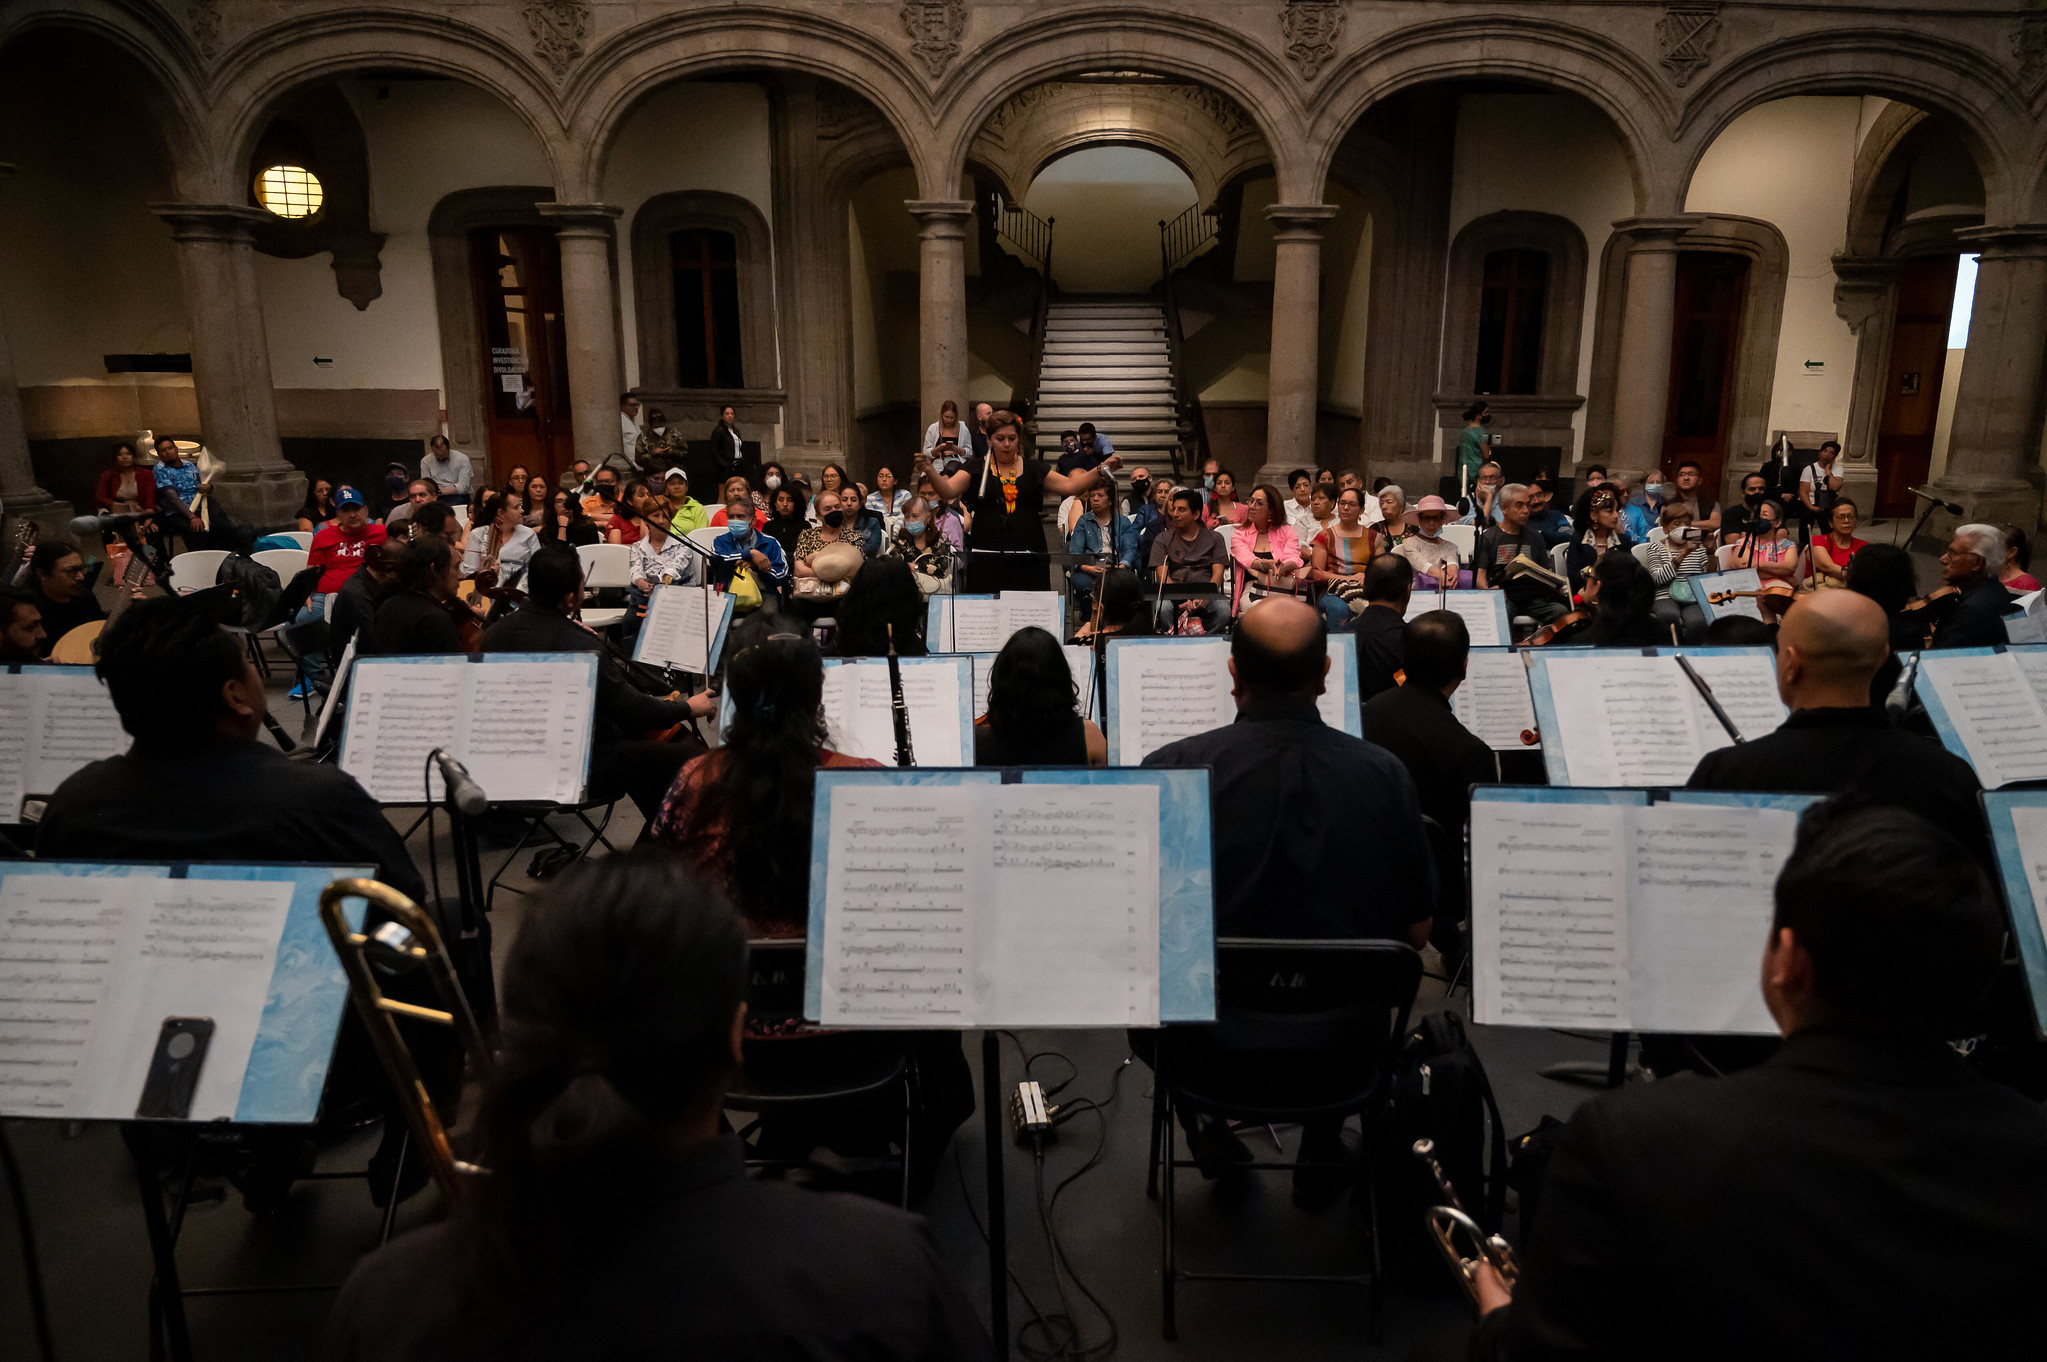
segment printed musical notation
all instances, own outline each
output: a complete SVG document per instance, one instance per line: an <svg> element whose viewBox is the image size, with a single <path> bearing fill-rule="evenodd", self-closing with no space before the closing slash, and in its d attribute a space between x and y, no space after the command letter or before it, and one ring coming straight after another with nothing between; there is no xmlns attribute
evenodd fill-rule
<svg viewBox="0 0 2047 1362"><path fill-rule="evenodd" d="M266 1003L279 944L294 890L291 882L183 880L121 876L13 875L0 877L0 1114L122 1120L133 1115L165 1016L208 1016L216 1025L191 1111L194 1119L232 1118Z"/></svg>
<svg viewBox="0 0 2047 1362"><path fill-rule="evenodd" d="M1559 732L1542 734L1546 750L1560 752L1571 786L1683 786L1704 754L1732 741L1678 666L1675 654L1648 656L1617 650L1601 650L1595 653L1538 658L1537 665L1545 668ZM1776 695L1774 671L1766 649L1713 655L1686 654L1747 740L1772 732L1781 724L1786 711Z"/></svg>
<svg viewBox="0 0 2047 1362"><path fill-rule="evenodd" d="M2027 670L2027 663L2038 670L2040 662L2011 653L1952 653L1945 655L1930 652L1921 656L1920 686L1930 686L1968 760L1986 790L2019 782L2047 779L2047 711Z"/></svg>
<svg viewBox="0 0 2047 1362"><path fill-rule="evenodd" d="M1114 764L1135 766L1160 747L1228 724L1235 719L1236 709L1228 663L1230 644L1226 638L1191 641L1110 641L1113 658L1111 708ZM1330 638L1328 679L1316 705L1324 723L1343 732L1357 733L1355 650L1352 639L1341 635Z"/></svg>
<svg viewBox="0 0 2047 1362"><path fill-rule="evenodd" d="M90 667L27 667L16 674L0 669L0 821L16 821L24 797L49 794L84 765L125 752L130 743L104 686Z"/></svg>
<svg viewBox="0 0 2047 1362"><path fill-rule="evenodd" d="M827 662L823 705L829 744L836 751L893 765L896 757L892 696L886 658ZM952 657L899 658L899 667L916 763L921 766L954 766L970 764L972 753L964 747L961 732L962 707L970 702L971 692L963 683L972 673Z"/></svg>
<svg viewBox="0 0 2047 1362"><path fill-rule="evenodd" d="M731 597L709 586L668 584L657 586L649 600L634 654L635 660L656 667L668 666L697 675L708 675L716 665L716 656L731 614Z"/></svg>
<svg viewBox="0 0 2047 1362"><path fill-rule="evenodd" d="M1013 634L1026 627L1040 627L1057 639L1064 637L1064 600L1058 592L1005 592L995 597L949 596L933 598L940 611L940 625L932 645L949 652L998 652Z"/></svg>
<svg viewBox="0 0 2047 1362"><path fill-rule="evenodd" d="M583 790L595 696L595 655L551 654L541 658L362 659L354 669L340 764L381 803L407 804L445 797L438 768L427 769L428 753L443 747L464 763L492 801L576 802Z"/></svg>
<svg viewBox="0 0 2047 1362"><path fill-rule="evenodd" d="M1525 662L1521 654L1507 650L1483 651L1474 648L1468 658L1466 679L1451 696L1454 713L1464 726L1495 750L1519 751L1525 748L1521 734L1536 727L1536 718L1530 693Z"/></svg>
<svg viewBox="0 0 2047 1362"><path fill-rule="evenodd" d="M1438 609L1439 597L1443 602L1442 606L1465 619L1471 648L1505 646L1512 640L1502 636L1501 593L1491 590L1452 590L1441 594L1432 590L1417 589L1411 596L1405 618L1410 621L1422 614Z"/></svg>
<svg viewBox="0 0 2047 1362"><path fill-rule="evenodd" d="M1775 880L1794 843L1796 816L1788 811L1665 804L1629 811L1631 878L1631 1028L1636 1030L1768 1033L1774 1026L1756 981L1760 956L1769 935Z"/></svg>
<svg viewBox="0 0 2047 1362"><path fill-rule="evenodd" d="M1158 1018L1158 792L1155 786L975 785L906 786L846 784L830 790L821 1018L828 1024L1154 1025Z"/></svg>
<svg viewBox="0 0 2047 1362"><path fill-rule="evenodd" d="M1478 1019L1502 1024L1622 1026L1627 935L1624 876L1616 854L1622 840L1622 810L1613 806L1480 803L1474 804L1472 832L1474 928L1478 940L1490 946L1488 968L1475 972Z"/></svg>

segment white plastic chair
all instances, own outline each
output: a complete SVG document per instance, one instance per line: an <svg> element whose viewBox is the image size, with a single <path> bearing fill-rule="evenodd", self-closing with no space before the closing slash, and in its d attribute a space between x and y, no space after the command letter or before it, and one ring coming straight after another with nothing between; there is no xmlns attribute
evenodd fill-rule
<svg viewBox="0 0 2047 1362"><path fill-rule="evenodd" d="M289 549L278 548L258 551L250 555L253 561L269 568L277 574L281 585L288 585L294 577L308 566L309 554L307 548Z"/></svg>
<svg viewBox="0 0 2047 1362"><path fill-rule="evenodd" d="M630 565L630 549L627 545L601 544L577 546L577 552L583 568L585 593L605 589L623 589L631 586ZM582 610L582 621L591 628L602 629L616 626L628 614L625 608L611 607Z"/></svg>
<svg viewBox="0 0 2047 1362"><path fill-rule="evenodd" d="M1455 524L1446 524L1441 531L1442 537L1455 545L1461 557L1468 562L1474 554L1478 527L1473 525Z"/></svg>
<svg viewBox="0 0 2047 1362"><path fill-rule="evenodd" d="M1550 561L1552 570L1560 575L1568 576L1568 565L1570 542L1566 541L1552 546L1549 552Z"/></svg>
<svg viewBox="0 0 2047 1362"><path fill-rule="evenodd" d="M229 555L226 550L191 550L172 557L170 587L175 594L188 594L214 586L217 581L219 568Z"/></svg>
<svg viewBox="0 0 2047 1362"><path fill-rule="evenodd" d="M276 537L283 537L290 538L296 541L302 551L309 551L313 537L313 533L308 531L290 531L288 532L277 532Z"/></svg>

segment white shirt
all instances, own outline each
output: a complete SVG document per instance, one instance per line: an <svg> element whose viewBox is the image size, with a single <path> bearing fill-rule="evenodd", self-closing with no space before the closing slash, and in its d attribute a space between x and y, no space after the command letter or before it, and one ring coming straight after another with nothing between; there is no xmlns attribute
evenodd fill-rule
<svg viewBox="0 0 2047 1362"><path fill-rule="evenodd" d="M685 584L694 582L696 557L682 542L680 537L670 534L658 551L652 547L652 535L644 536L629 547L629 574L635 582L643 580L655 585L661 585L665 576L672 583Z"/></svg>
<svg viewBox="0 0 2047 1362"><path fill-rule="evenodd" d="M1295 533L1297 540L1305 547L1321 529L1321 525L1313 516L1311 507L1301 505L1293 499L1287 501L1287 517L1288 523Z"/></svg>
<svg viewBox="0 0 2047 1362"><path fill-rule="evenodd" d="M537 533L521 523L507 535L498 553L500 583L509 581L517 571L520 575L540 545ZM470 531L465 541L461 570L465 576L473 574L481 568L487 555L490 530L488 526L478 526Z"/></svg>
<svg viewBox="0 0 2047 1362"><path fill-rule="evenodd" d="M621 423L622 454L630 464L636 458L639 429L637 422L630 416L620 411Z"/></svg>
<svg viewBox="0 0 2047 1362"><path fill-rule="evenodd" d="M1800 473L1799 482L1801 489L1814 489L1816 485L1816 477L1821 467L1817 462L1806 466ZM1837 457L1835 470L1828 470L1824 475L1828 480L1829 488L1833 478L1843 476L1837 471L1839 462Z"/></svg>
<svg viewBox="0 0 2047 1362"><path fill-rule="evenodd" d="M451 449L445 461L430 452L424 457L420 466L420 478L434 481L442 495L455 494L468 495L472 488L473 475L471 461L465 453Z"/></svg>

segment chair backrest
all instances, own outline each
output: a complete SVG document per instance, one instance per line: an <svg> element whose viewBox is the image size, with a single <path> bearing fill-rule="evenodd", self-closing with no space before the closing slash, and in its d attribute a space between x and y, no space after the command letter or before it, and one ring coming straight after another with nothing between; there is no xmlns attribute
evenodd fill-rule
<svg viewBox="0 0 2047 1362"><path fill-rule="evenodd" d="M289 656L300 661L308 657L322 657L326 654L331 633L331 627L326 619L313 619L302 623L291 625L279 631L277 637Z"/></svg>
<svg viewBox="0 0 2047 1362"><path fill-rule="evenodd" d="M1375 1071L1387 1065L1407 1025L1422 973L1421 956L1406 944L1388 940L1291 940L1220 937L1216 944L1218 1017L1238 1043L1279 1051L1319 1049L1341 1041L1364 1066Z"/></svg>
<svg viewBox="0 0 2047 1362"><path fill-rule="evenodd" d="M630 550L629 546L602 543L577 546L577 552L583 566L587 587L592 590L608 588L623 588L630 585Z"/></svg>
<svg viewBox="0 0 2047 1362"><path fill-rule="evenodd" d="M269 568L277 574L281 583L288 583L308 565L308 551L304 549L278 549L258 550L250 556L255 562Z"/></svg>
<svg viewBox="0 0 2047 1362"><path fill-rule="evenodd" d="M277 537L284 537L296 540L302 550L309 551L313 537L313 533L309 531L291 531L287 532L278 532Z"/></svg>
<svg viewBox="0 0 2047 1362"><path fill-rule="evenodd" d="M1630 550L1633 557L1646 569L1650 569L1652 565L1650 546L1647 542L1633 545Z"/></svg>
<svg viewBox="0 0 2047 1362"><path fill-rule="evenodd" d="M189 550L171 559L171 589L178 593L187 593L205 589L216 584L220 565L229 556L226 550Z"/></svg>
<svg viewBox="0 0 2047 1362"><path fill-rule="evenodd" d="M716 552L715 541L727 532L724 526L716 527L707 526L689 531L684 538L708 552Z"/></svg>
<svg viewBox="0 0 2047 1362"><path fill-rule="evenodd" d="M771 1022L801 1019L805 1000L807 939L803 938L771 938L750 941L746 997L749 1019L756 1022Z"/></svg>
<svg viewBox="0 0 2047 1362"><path fill-rule="evenodd" d="M1724 571L1731 570L1739 566L1739 546L1730 544L1724 544L1714 551L1717 570Z"/></svg>
<svg viewBox="0 0 2047 1362"><path fill-rule="evenodd" d="M1442 537L1454 544L1463 558L1468 562L1475 551L1476 539L1479 527L1475 525L1459 524L1446 524L1441 531Z"/></svg>
<svg viewBox="0 0 2047 1362"><path fill-rule="evenodd" d="M1560 575L1567 575L1570 543L1566 541L1552 546L1549 553L1552 570Z"/></svg>

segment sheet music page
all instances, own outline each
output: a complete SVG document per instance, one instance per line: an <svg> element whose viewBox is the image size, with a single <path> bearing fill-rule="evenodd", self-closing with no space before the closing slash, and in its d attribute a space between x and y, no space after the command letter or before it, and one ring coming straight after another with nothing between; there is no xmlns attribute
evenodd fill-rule
<svg viewBox="0 0 2047 1362"><path fill-rule="evenodd" d="M1235 718L1227 670L1228 640L1217 639L1191 643L1127 644L1117 650L1117 701L1116 765L1138 766L1145 756L1174 741L1222 726Z"/></svg>
<svg viewBox="0 0 2047 1362"><path fill-rule="evenodd" d="M2015 650L2010 654L2017 659L2019 667L2042 706L2047 710L2047 649Z"/></svg>
<svg viewBox="0 0 2047 1362"><path fill-rule="evenodd" d="M1792 848L1797 815L1784 810L1662 804L1628 811L1630 852L1633 868L1628 946L1631 981L1630 1025L1637 1030L1775 1035L1777 1028L1763 1001L1759 980L1760 962L1773 918L1775 881Z"/></svg>
<svg viewBox="0 0 2047 1362"><path fill-rule="evenodd" d="M2009 809L2032 900L2030 907L2036 919L2047 929L2047 808L2018 806ZM2015 914L2026 910L2027 906L2014 903L2010 906Z"/></svg>
<svg viewBox="0 0 2047 1362"><path fill-rule="evenodd" d="M991 685L994 656L989 654L973 654L971 664L973 679L972 714L975 720L986 714L988 693Z"/></svg>
<svg viewBox="0 0 2047 1362"><path fill-rule="evenodd" d="M1774 654L1762 650L1753 654L1691 655L1686 658L1705 681L1746 741L1752 741L1778 729L1788 714L1777 692ZM1691 693L1695 726L1701 738L1702 754L1733 743L1691 683L1680 675L1680 680Z"/></svg>
<svg viewBox="0 0 2047 1362"><path fill-rule="evenodd" d="M1526 665L1521 654L1510 652L1474 652L1469 655L1466 679L1452 695L1452 706L1457 718L1469 730L1495 750L1515 751L1532 750L1520 740L1522 732L1536 728L1536 719L1528 681Z"/></svg>
<svg viewBox="0 0 2047 1362"><path fill-rule="evenodd" d="M592 729L595 697L584 665L535 662L504 662L449 669L470 682L466 730L452 747L491 800L573 802L581 797L586 753Z"/></svg>
<svg viewBox="0 0 2047 1362"><path fill-rule="evenodd" d="M2036 644L2047 643L2047 591L2038 590L2018 596L2012 603L2019 613L2005 618L2008 641L2013 644Z"/></svg>
<svg viewBox="0 0 2047 1362"><path fill-rule="evenodd" d="M341 699L347 692L362 633L360 629L349 640L336 666L328 693L322 705L313 739L313 745L316 749L323 741L340 706Z"/></svg>
<svg viewBox="0 0 2047 1362"><path fill-rule="evenodd" d="M36 729L25 779L29 794L50 794L68 777L86 765L127 751L131 742L105 688L91 669L79 667L60 674L40 673Z"/></svg>
<svg viewBox="0 0 2047 1362"><path fill-rule="evenodd" d="M1006 616L1004 602L998 598L978 599L955 597L950 601L952 629L951 652L998 652L1008 636L1005 626Z"/></svg>
<svg viewBox="0 0 2047 1362"><path fill-rule="evenodd" d="M0 1053L8 1058L0 1067L0 1112L10 1116L76 1116L78 1096L88 1076L87 1064L110 994L116 961L140 879L26 874L0 877Z"/></svg>
<svg viewBox="0 0 2047 1362"><path fill-rule="evenodd" d="M1056 641L1066 638L1064 600L1060 593L1051 591L1035 592L1005 591L998 600L1003 612L1003 642L1023 628L1036 626L1051 634Z"/></svg>
<svg viewBox="0 0 2047 1362"><path fill-rule="evenodd" d="M1100 725L1105 719L1099 699L1090 700L1094 687L1095 652L1092 647L1076 645L1062 645L1075 689L1079 711L1085 716L1091 717Z"/></svg>
<svg viewBox="0 0 2047 1362"><path fill-rule="evenodd" d="M706 660L711 628L715 625L717 603L709 599L717 594L712 588L665 584L657 587L651 596L635 652L635 660L657 667L667 666L701 675L708 671Z"/></svg>
<svg viewBox="0 0 2047 1362"><path fill-rule="evenodd" d="M1700 574L1694 585L1702 599L1713 593L1724 592L1755 592L1761 590L1760 572L1751 567L1715 573ZM1762 620L1764 616L1757 598L1751 595L1736 597L1720 603L1707 602L1712 617L1741 616Z"/></svg>
<svg viewBox="0 0 2047 1362"><path fill-rule="evenodd" d="M987 890L975 906L983 916L977 935L981 1024L1007 1026L1157 1026L1159 1019L1159 799L1156 785L1054 785L977 786L991 817Z"/></svg>
<svg viewBox="0 0 2047 1362"><path fill-rule="evenodd" d="M916 764L920 766L952 766L971 765L972 750L961 751L960 715L971 697L963 694L956 668L950 662L921 664L911 659L901 659L900 669ZM886 732L886 746L880 759L893 765L895 755L892 699L885 659L862 665L863 680L869 688L878 686L878 703L874 707Z"/></svg>
<svg viewBox="0 0 2047 1362"><path fill-rule="evenodd" d="M1317 710L1323 721L1332 728L1346 732L1351 730L1354 713L1347 713L1345 679L1347 675L1354 677L1357 657L1354 639L1341 635L1328 637L1326 646L1329 665L1324 691L1317 699ZM1226 663L1224 674L1226 690L1228 673Z"/></svg>
<svg viewBox="0 0 2047 1362"><path fill-rule="evenodd" d="M820 1019L824 1024L972 1026L975 968L974 909L985 845L978 786L840 785L830 790L824 953Z"/></svg>
<svg viewBox="0 0 2047 1362"><path fill-rule="evenodd" d="M1496 603L1496 591L1466 590L1450 590L1445 596L1445 608L1465 619L1470 636L1470 647L1506 646L1512 640L1500 637L1499 618ZM1411 621L1420 615L1438 609L1438 592L1418 589L1412 594L1404 619Z"/></svg>
<svg viewBox="0 0 2047 1362"><path fill-rule="evenodd" d="M1614 652L1591 656L1545 658L1560 733L1543 735L1545 745L1560 744L1571 786L1683 786L1703 753L1696 692L1671 659Z"/></svg>
<svg viewBox="0 0 2047 1362"><path fill-rule="evenodd" d="M1986 790L2013 783L2047 778L2047 714L2015 655L2008 653L1957 657L1929 651L1921 657L1920 684L1931 685L1962 743L1968 759Z"/></svg>
<svg viewBox="0 0 2047 1362"><path fill-rule="evenodd" d="M356 665L345 728L341 767L360 782L372 797L383 803L418 803L427 798L439 801L445 794L438 768L430 771L431 793L423 782L428 752L439 746L456 747L466 706L464 666L368 661Z"/></svg>
<svg viewBox="0 0 2047 1362"><path fill-rule="evenodd" d="M8 822L16 821L27 790L26 778L30 760L30 736L33 725L33 677L0 672L0 818Z"/></svg>
<svg viewBox="0 0 2047 1362"><path fill-rule="evenodd" d="M1632 811L1616 805L1529 803L1475 801L1472 826L1475 1017L1480 1023L1627 1029L1629 928L1626 906L1627 880L1626 814Z"/></svg>

